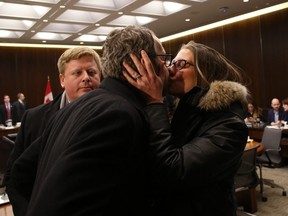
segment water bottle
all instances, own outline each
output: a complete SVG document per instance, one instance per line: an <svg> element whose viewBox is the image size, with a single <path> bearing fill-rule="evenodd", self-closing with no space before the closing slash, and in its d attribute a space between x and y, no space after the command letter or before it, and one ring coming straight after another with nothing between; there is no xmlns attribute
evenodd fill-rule
<svg viewBox="0 0 288 216"><path fill-rule="evenodd" d="M261 122L259 117L258 119L257 117L256 122L256 126L259 127Z"/></svg>

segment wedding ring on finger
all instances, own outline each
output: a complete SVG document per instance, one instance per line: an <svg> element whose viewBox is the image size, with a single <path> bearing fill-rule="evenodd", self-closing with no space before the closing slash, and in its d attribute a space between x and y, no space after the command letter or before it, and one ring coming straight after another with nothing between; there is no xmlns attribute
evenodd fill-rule
<svg viewBox="0 0 288 216"><path fill-rule="evenodd" d="M137 80L141 78L143 76L141 74L137 74L135 78L133 79Z"/></svg>

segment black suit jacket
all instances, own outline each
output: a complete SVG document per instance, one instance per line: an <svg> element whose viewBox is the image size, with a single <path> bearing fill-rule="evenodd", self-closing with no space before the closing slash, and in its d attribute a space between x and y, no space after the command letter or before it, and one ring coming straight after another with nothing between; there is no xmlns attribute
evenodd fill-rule
<svg viewBox="0 0 288 216"><path fill-rule="evenodd" d="M3 105L0 105L0 124L2 124L6 126L7 126L6 124L7 116L7 112L5 104L1 104ZM11 102L10 104L10 113L12 121L12 124L15 125L16 125L17 121L17 112L14 105Z"/></svg>
<svg viewBox="0 0 288 216"><path fill-rule="evenodd" d="M30 145L34 141L42 134L51 117L59 110L60 106L61 98L62 94L59 94L53 101L49 103L40 105L34 108L28 109L24 114L22 119L21 126L17 135L14 148L8 160L6 173L5 174L4 183L6 186L6 191L9 196L10 202L12 205L15 216L20 215L25 210L27 206L28 200L22 199L16 191L15 193L15 187L11 186L10 181L11 169L14 163L19 157ZM23 177L24 182L26 177Z"/></svg>
<svg viewBox="0 0 288 216"><path fill-rule="evenodd" d="M275 122L275 118L274 111L271 107L268 111L268 123L271 124L273 122ZM279 119L278 119L279 121L287 119L286 115L287 115L283 109L279 109Z"/></svg>
<svg viewBox="0 0 288 216"><path fill-rule="evenodd" d="M26 101L25 101L22 103L17 100L17 102L16 100L13 104L15 108L16 112L17 116L16 114L17 120L16 118L17 122L21 122L22 116L23 116L26 109L28 109L28 107L26 106L28 106Z"/></svg>
<svg viewBox="0 0 288 216"><path fill-rule="evenodd" d="M139 92L110 78L106 78L102 82L99 89L94 90L84 95L57 112L56 116L46 129L42 137L32 144L21 156L16 162L12 170L13 182L17 184L16 187L21 195L29 194L29 177L35 175L35 168L33 159L37 159L37 150L40 146L40 159L38 163L36 179L26 216L39 215L43 216L84 215L104 215L108 216L123 215L129 216L150 215L149 211L148 192L145 157L149 134L148 122L145 114L142 110L143 104Z"/></svg>

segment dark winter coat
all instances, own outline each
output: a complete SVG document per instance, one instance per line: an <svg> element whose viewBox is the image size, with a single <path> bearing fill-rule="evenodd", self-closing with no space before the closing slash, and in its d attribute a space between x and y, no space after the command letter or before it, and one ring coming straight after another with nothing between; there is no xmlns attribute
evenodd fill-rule
<svg viewBox="0 0 288 216"><path fill-rule="evenodd" d="M30 193L23 198L23 194L19 194L17 190L13 186L10 186L10 181L11 169L14 163L19 157L37 138L41 136L43 132L51 117L60 109L60 105L62 93L61 93L50 103L40 105L36 107L26 110L24 114L22 119L21 126L17 135L14 147L12 152L8 160L5 174L4 183L6 187L6 191L9 196L9 200L12 205L15 216L23 214L27 207L28 202L28 198L31 194L31 187L28 187L27 190L30 190ZM26 179L25 175L22 180Z"/></svg>
<svg viewBox="0 0 288 216"><path fill-rule="evenodd" d="M147 140L149 133L148 121L143 110L144 103L139 92L135 89L114 79L107 78L102 81L100 88L90 92L59 110L44 132L43 136L31 145L20 157L15 163L11 173L15 187L19 189L19 194L29 193L29 176L35 177L35 170L30 170L33 157L40 151L36 179L27 210L27 216L45 216L102 215L112 216L119 215L149 215L149 207L146 194L149 188L146 184L145 164Z"/></svg>
<svg viewBox="0 0 288 216"><path fill-rule="evenodd" d="M248 130L244 122L244 109L242 105L246 101L247 91L245 87L237 83L225 81L226 82L215 82L211 84L210 89L202 89L197 86L181 98L172 120L171 129L168 123L166 114L163 105L151 105L145 108L150 118L152 130L151 143L151 156L155 163L157 179L162 190L158 195L155 204L159 211L159 215L172 216L219 216L232 216L236 214L234 195L234 176L241 163L241 157L247 141Z"/></svg>

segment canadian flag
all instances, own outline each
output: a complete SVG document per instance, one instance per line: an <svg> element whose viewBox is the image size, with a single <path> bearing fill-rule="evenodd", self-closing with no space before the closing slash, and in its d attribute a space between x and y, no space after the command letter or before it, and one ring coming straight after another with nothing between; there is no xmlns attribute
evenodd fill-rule
<svg viewBox="0 0 288 216"><path fill-rule="evenodd" d="M49 76L48 75L48 79L46 87L44 100L44 104L47 103L51 102L53 100L53 96L51 88Z"/></svg>

